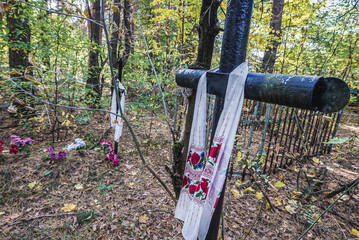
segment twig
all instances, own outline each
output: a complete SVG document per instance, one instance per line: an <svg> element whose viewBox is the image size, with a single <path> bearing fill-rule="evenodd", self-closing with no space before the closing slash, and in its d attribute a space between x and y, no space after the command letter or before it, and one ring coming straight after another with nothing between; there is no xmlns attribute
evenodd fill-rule
<svg viewBox="0 0 359 240"><path fill-rule="evenodd" d="M357 184L358 184L359 177L358 179L357 177L357 179L345 185L340 188L329 193L326 197L326 198L330 198L340 193L348 188Z"/></svg>
<svg viewBox="0 0 359 240"><path fill-rule="evenodd" d="M167 108L164 96L158 76L155 68L150 57L148 45L141 25L137 9L137 0L135 0L134 4L134 8L136 13L137 18L141 33L145 44L147 56L151 65L153 72L155 76L159 91L161 95L161 98L165 114L165 118L167 123L168 129L168 133L169 149L168 154L169 152L169 157L170 163L173 163L173 159L171 145L172 147L172 141L175 141L175 133L171 126L168 115ZM171 138L172 135L172 140Z"/></svg>
<svg viewBox="0 0 359 240"><path fill-rule="evenodd" d="M262 214L263 210L265 207L265 202L267 201L263 201L260 208L256 218L254 222L247 233L246 234L243 239L244 240L248 239L247 238L250 234L252 230L257 224L259 221Z"/></svg>
<svg viewBox="0 0 359 240"><path fill-rule="evenodd" d="M91 150L95 148L98 144L104 135L108 134L107 133L111 128L111 126L107 128L99 137L88 149L89 150Z"/></svg>
<svg viewBox="0 0 359 240"><path fill-rule="evenodd" d="M304 236L313 228L326 212L327 212L342 198L348 191L359 183L359 179L358 178L354 184L353 184L341 195L326 209L320 214L320 215L311 225L297 240L303 239Z"/></svg>
<svg viewBox="0 0 359 240"><path fill-rule="evenodd" d="M171 127L170 126L167 109L165 101L164 96L158 76L155 68L152 62L149 52L149 50L146 38L145 37L139 17L137 9L137 1L135 0L134 9L135 9L138 22L142 36L143 37L146 49L147 55L148 58L154 74L156 79L157 84L160 92L163 106L165 113L166 121L168 125L169 129L169 130L172 134L173 138L174 136L174 132L173 132Z"/></svg>
<svg viewBox="0 0 359 240"><path fill-rule="evenodd" d="M76 215L80 213L74 212L72 213L63 213L57 214L41 215L37 216L28 218L27 219L23 219L19 220L20 221L14 224L16 224L21 222L25 222L40 218L49 217L57 217L61 216Z"/></svg>
<svg viewBox="0 0 359 240"><path fill-rule="evenodd" d="M102 27L103 27L103 25L94 20L84 17L71 14L69 14L62 12L51 10L37 6L21 0L17 0L17 1L28 5L39 9L47 12L52 13L63 15L76 18L83 19L94 23Z"/></svg>

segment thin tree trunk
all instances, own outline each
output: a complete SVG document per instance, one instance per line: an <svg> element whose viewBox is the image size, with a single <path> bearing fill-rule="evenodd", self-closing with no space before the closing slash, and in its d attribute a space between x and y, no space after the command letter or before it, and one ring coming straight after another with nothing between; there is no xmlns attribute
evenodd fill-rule
<svg viewBox="0 0 359 240"><path fill-rule="evenodd" d="M282 23L282 19L284 4L284 0L273 0L272 9L272 17L270 22L270 26L271 30L270 35L271 39L267 47L262 61L261 72L266 72L273 73L274 69L274 65L276 60L276 55L277 49L280 43L282 30L281 29Z"/></svg>

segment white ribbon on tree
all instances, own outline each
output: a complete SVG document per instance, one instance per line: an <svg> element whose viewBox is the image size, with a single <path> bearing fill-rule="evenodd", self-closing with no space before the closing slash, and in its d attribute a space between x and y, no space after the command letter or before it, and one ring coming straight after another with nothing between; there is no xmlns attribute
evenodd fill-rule
<svg viewBox="0 0 359 240"><path fill-rule="evenodd" d="M189 144L189 150L182 184L182 188L175 212L175 217L184 221L182 232L183 236L187 240L205 239L208 231L212 216L218 202L225 180L237 129L241 114L244 98L244 87L248 72L248 64L244 62L231 72L229 76L224 105L215 133L208 158L205 157L206 118L207 86L207 81L206 74L202 75L198 83L194 113Z"/></svg>
<svg viewBox="0 0 359 240"><path fill-rule="evenodd" d="M111 114L111 127L115 127L115 134L114 138L115 142L118 142L122 134L123 125L123 121L121 117L117 116L118 115ZM119 108L116 106L118 106L116 94L116 89L113 90L111 108L111 112L117 114L121 116L121 112ZM120 107L124 113L125 96L127 92L126 91L124 87L118 79L117 80L118 88L121 92L122 91L120 103Z"/></svg>

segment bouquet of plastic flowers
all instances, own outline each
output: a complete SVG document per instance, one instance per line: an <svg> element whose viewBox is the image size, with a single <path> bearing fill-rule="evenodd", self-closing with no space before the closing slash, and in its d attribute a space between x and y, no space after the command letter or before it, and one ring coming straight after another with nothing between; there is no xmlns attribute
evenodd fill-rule
<svg viewBox="0 0 359 240"><path fill-rule="evenodd" d="M112 161L113 166L117 166L119 162L118 157L118 155L114 153L114 149L111 142L107 141L103 141L99 144L102 146L104 153L104 154L109 161Z"/></svg>
<svg viewBox="0 0 359 240"><path fill-rule="evenodd" d="M55 148L51 147L47 148L46 150L48 153L49 154L45 157L48 159L54 160L59 159L57 160L62 160L66 158L66 152L64 151L58 151L56 154Z"/></svg>

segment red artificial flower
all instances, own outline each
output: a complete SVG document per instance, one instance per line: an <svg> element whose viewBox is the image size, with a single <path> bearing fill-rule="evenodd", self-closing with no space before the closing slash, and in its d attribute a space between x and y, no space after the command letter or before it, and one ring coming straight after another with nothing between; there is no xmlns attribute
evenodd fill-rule
<svg viewBox="0 0 359 240"><path fill-rule="evenodd" d="M220 144L220 145L216 147L212 147L210 150L209 157L216 158L220 149L222 144Z"/></svg>
<svg viewBox="0 0 359 240"><path fill-rule="evenodd" d="M2 153L4 149L0 144L0 153Z"/></svg>
<svg viewBox="0 0 359 240"><path fill-rule="evenodd" d="M194 153L193 154L191 158L191 162L194 167L198 162L199 164L200 158L201 160L200 154L199 156L196 152Z"/></svg>
<svg viewBox="0 0 359 240"><path fill-rule="evenodd" d="M189 183L189 178L186 176L184 176L182 183L182 188L185 186Z"/></svg>
<svg viewBox="0 0 359 240"><path fill-rule="evenodd" d="M198 187L197 185L191 185L190 184L189 189L190 194L192 194L196 192Z"/></svg>
<svg viewBox="0 0 359 240"><path fill-rule="evenodd" d="M11 145L11 148L9 152L11 153L9 154L16 154L20 151L19 150L17 145Z"/></svg>

